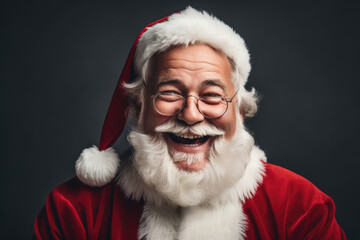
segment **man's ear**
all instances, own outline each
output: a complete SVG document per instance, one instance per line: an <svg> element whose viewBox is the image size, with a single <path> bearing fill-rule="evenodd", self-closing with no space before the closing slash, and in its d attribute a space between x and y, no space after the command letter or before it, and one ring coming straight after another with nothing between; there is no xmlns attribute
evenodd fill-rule
<svg viewBox="0 0 360 240"><path fill-rule="evenodd" d="M136 101L136 115L137 120L138 122L139 118L141 110L142 104L139 98L137 98Z"/></svg>
<svg viewBox="0 0 360 240"><path fill-rule="evenodd" d="M244 121L244 112L242 108L240 108L240 114L242 121L243 123Z"/></svg>

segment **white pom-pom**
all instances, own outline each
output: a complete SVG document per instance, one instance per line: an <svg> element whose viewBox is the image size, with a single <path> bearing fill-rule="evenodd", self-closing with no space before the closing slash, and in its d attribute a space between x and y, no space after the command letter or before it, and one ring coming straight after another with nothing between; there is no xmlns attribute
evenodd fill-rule
<svg viewBox="0 0 360 240"><path fill-rule="evenodd" d="M99 151L98 147L94 146L90 148L84 149L80 156L76 162L75 167L77 177L84 183L90 186L95 187L100 187L105 185L110 182L114 178L117 173L119 166L120 161L118 155L111 147L103 151Z"/></svg>

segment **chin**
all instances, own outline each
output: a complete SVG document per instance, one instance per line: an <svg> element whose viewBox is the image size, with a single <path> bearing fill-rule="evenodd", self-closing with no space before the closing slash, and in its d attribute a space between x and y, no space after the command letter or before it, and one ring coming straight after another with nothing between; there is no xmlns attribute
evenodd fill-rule
<svg viewBox="0 0 360 240"><path fill-rule="evenodd" d="M185 207L208 203L223 199L221 195L234 186L241 178L250 156L251 149L254 145L253 137L247 133L242 124L240 124L233 138L229 141L224 139L224 131L210 124L202 124L195 127L185 127L172 122L166 122L155 129L156 135L145 134L139 129L133 130L128 137L134 149L133 159L121 170L119 182L127 195L131 195L136 199L144 198L145 202L157 205L167 204Z"/></svg>
<svg viewBox="0 0 360 240"><path fill-rule="evenodd" d="M179 161L175 162L175 166L176 165L178 169L185 171L192 172L196 172L200 171L204 169L208 161L208 160L204 158L196 162L190 163L187 162L187 160Z"/></svg>

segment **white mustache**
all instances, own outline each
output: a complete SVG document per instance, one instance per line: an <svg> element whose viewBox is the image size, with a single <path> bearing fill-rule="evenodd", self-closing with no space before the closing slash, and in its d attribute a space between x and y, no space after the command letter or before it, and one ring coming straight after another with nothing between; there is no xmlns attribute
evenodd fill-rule
<svg viewBox="0 0 360 240"><path fill-rule="evenodd" d="M168 132L176 134L188 134L190 133L194 135L203 136L217 136L224 135L225 132L221 129L213 125L202 123L192 126L185 126L180 124L173 121L168 121L163 124L156 127L154 131L161 133Z"/></svg>

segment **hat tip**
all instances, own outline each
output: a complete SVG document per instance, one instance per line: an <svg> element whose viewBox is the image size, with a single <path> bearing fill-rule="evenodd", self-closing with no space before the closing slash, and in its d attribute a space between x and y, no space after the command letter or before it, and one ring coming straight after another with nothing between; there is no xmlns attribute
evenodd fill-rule
<svg viewBox="0 0 360 240"><path fill-rule="evenodd" d="M75 167L76 174L80 181L89 186L94 187L101 187L111 182L115 177L117 173L120 164L120 160L117 153L111 148L106 149L101 152L96 146L92 146L94 147L84 149L80 156L76 162Z"/></svg>

